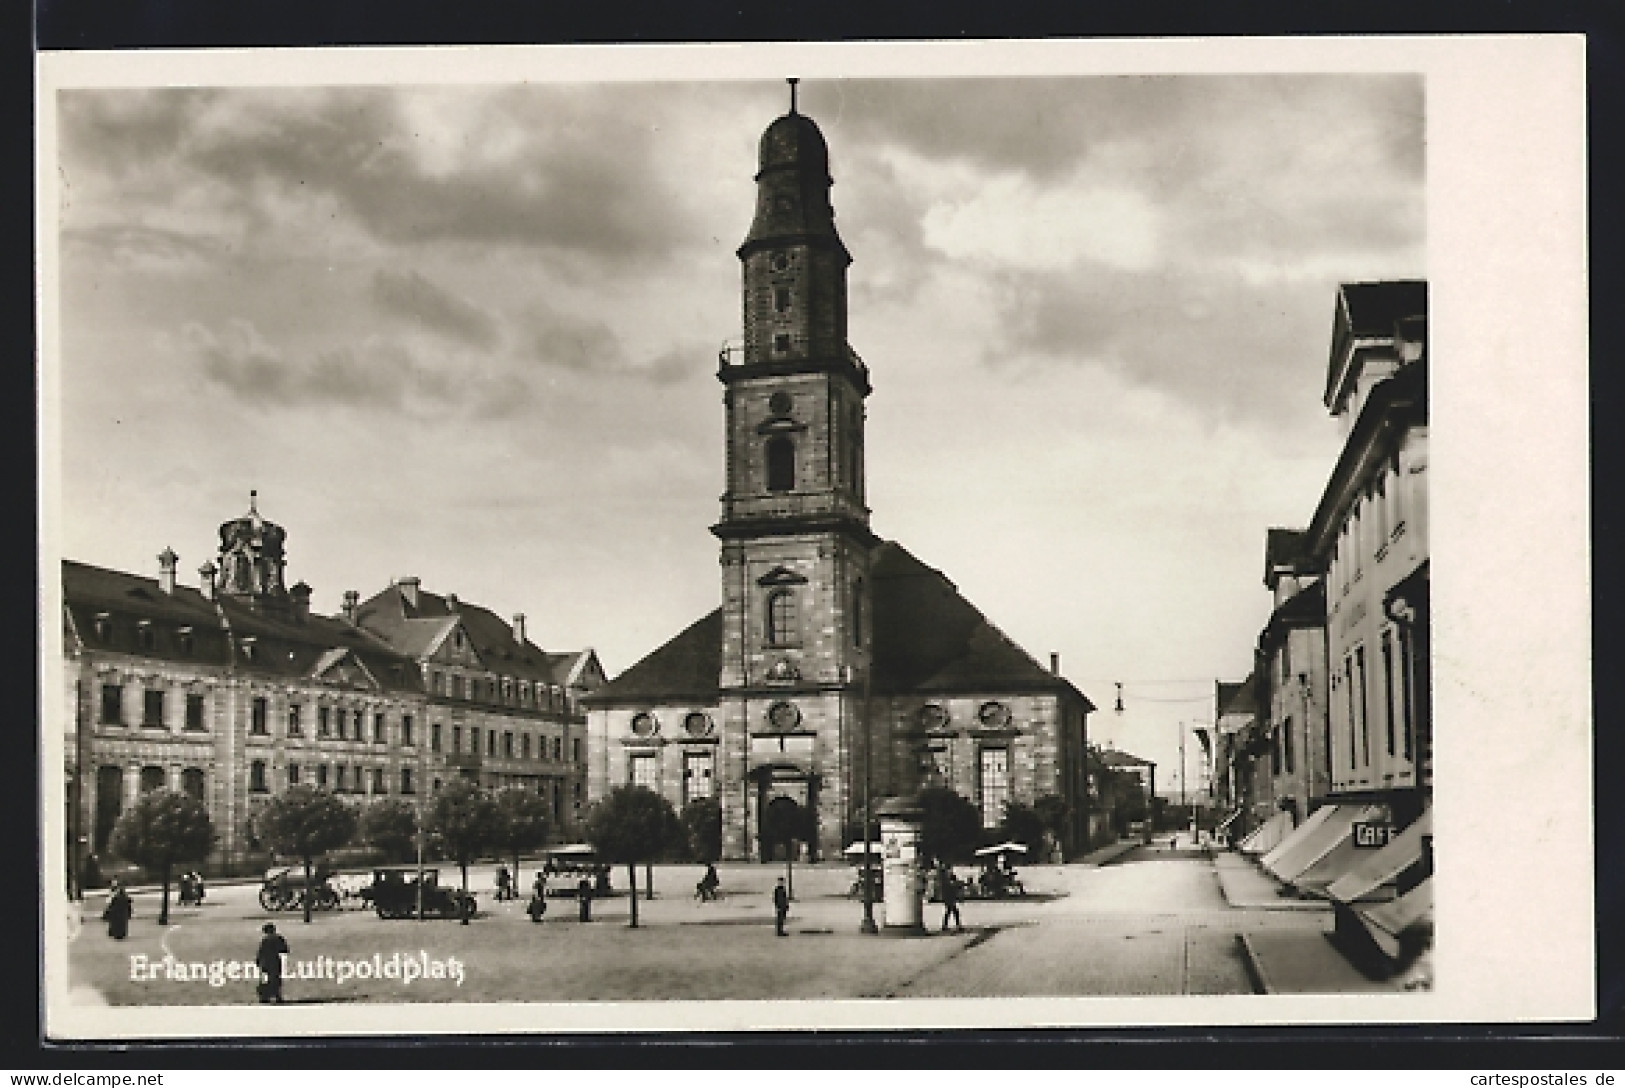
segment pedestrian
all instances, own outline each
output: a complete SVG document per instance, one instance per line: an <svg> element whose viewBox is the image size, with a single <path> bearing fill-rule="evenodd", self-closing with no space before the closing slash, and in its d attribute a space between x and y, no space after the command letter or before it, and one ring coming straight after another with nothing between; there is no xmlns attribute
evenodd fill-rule
<svg viewBox="0 0 1625 1088"><path fill-rule="evenodd" d="M541 923L546 911L545 893L539 882L525 910L533 923Z"/></svg>
<svg viewBox="0 0 1625 1088"><path fill-rule="evenodd" d="M593 884L587 876L583 875L577 883L577 892L579 916L579 921L583 923L591 922L591 902L593 894Z"/></svg>
<svg viewBox="0 0 1625 1088"><path fill-rule="evenodd" d="M784 878L779 877L773 894L776 922L776 935L780 937L788 936L785 929L786 920L789 912L790 899Z"/></svg>
<svg viewBox="0 0 1625 1088"><path fill-rule="evenodd" d="M133 903L118 879L114 878L111 884L110 896L102 917L108 924L109 937L116 940L122 940L127 937L129 920L133 913Z"/></svg>
<svg viewBox="0 0 1625 1088"><path fill-rule="evenodd" d="M701 879L696 885L697 896L702 902L715 900L720 881L714 864L708 863Z"/></svg>
<svg viewBox="0 0 1625 1088"><path fill-rule="evenodd" d="M289 947L284 937L278 933L274 924L266 922L262 927L263 936L256 954L256 964L261 974L261 980L257 988L260 1003L282 1003L283 956L289 954Z"/></svg>
<svg viewBox="0 0 1625 1088"><path fill-rule="evenodd" d="M538 871L533 886L533 894L538 897L545 898L547 891L546 875L545 871Z"/></svg>
<svg viewBox="0 0 1625 1088"><path fill-rule="evenodd" d="M964 932L960 912L959 903L960 899L958 881L951 870L944 865L939 873L939 892L944 911L941 931L946 932L950 916L954 921L957 932Z"/></svg>

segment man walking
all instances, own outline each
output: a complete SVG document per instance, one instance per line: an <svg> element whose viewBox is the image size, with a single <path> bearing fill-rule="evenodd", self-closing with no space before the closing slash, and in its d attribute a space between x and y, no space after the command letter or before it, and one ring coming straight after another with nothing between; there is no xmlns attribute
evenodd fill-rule
<svg viewBox="0 0 1625 1088"><path fill-rule="evenodd" d="M958 881L954 874L946 865L939 870L938 888L940 897L944 910L941 931L946 932L950 917L955 922L956 932L964 932L960 915L959 902L960 895Z"/></svg>
<svg viewBox="0 0 1625 1088"><path fill-rule="evenodd" d="M789 910L790 899L784 878L779 877L773 895L776 920L776 935L780 937L787 936L785 925Z"/></svg>
<svg viewBox="0 0 1625 1088"><path fill-rule="evenodd" d="M273 923L265 923L262 928L263 937L257 950L256 963L261 973L261 981L258 987L259 1003L283 1003L282 992L283 963L281 958L289 952L289 947L284 937L277 933Z"/></svg>
<svg viewBox="0 0 1625 1088"><path fill-rule="evenodd" d="M583 923L591 922L591 901L593 894L593 885L587 876L583 875L577 883L577 893L579 913L579 921Z"/></svg>

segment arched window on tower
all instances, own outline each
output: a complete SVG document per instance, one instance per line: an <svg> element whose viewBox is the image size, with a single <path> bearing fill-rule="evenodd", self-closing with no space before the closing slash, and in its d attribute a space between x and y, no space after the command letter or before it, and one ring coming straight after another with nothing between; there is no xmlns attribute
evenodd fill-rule
<svg viewBox="0 0 1625 1088"><path fill-rule="evenodd" d="M767 612L766 641L769 646L792 646L797 644L797 631L796 602L793 590L786 588L776 590L767 597Z"/></svg>
<svg viewBox="0 0 1625 1088"><path fill-rule="evenodd" d="M766 445L767 475L767 490L772 491L789 491L795 488L795 452L793 440L786 436L780 435L769 439Z"/></svg>
<svg viewBox="0 0 1625 1088"><path fill-rule="evenodd" d="M852 640L854 646L861 648L864 644L863 630L864 614L864 581L860 578L854 582L852 592L851 622Z"/></svg>

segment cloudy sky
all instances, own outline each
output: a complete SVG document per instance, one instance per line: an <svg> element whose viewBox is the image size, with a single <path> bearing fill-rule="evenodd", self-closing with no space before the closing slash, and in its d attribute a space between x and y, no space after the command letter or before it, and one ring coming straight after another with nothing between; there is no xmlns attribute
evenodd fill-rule
<svg viewBox="0 0 1625 1088"><path fill-rule="evenodd" d="M402 574L528 621L544 648L594 647L614 675L718 603L716 519L723 478L718 346L740 334L738 246L751 219L757 136L788 102L780 81L727 82L65 91L58 95L62 549L73 559L152 575L164 546L182 555L183 582L213 553L215 528L259 491L261 512L288 529L289 578L312 584L317 609L336 612L344 589L371 594ZM1059 651L1066 671L1101 707L1093 733L1171 767L1180 722L1211 718L1212 680L1242 678L1270 602L1260 579L1265 528L1307 522L1341 442L1320 401L1338 281L1424 276L1423 80L1406 74L805 81L800 102L830 143L837 224L851 253L851 341L872 369L867 466L874 528L948 574L991 619L1041 660ZM1114 681L1125 684L1126 712L1111 713Z"/></svg>

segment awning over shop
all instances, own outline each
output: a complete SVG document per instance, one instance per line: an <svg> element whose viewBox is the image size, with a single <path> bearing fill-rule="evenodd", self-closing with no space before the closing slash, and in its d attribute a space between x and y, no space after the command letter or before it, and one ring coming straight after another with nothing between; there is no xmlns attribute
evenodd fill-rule
<svg viewBox="0 0 1625 1088"><path fill-rule="evenodd" d="M1255 855L1266 854L1282 841L1292 829L1292 815L1285 811L1278 811L1238 845L1242 852Z"/></svg>
<svg viewBox="0 0 1625 1088"><path fill-rule="evenodd" d="M1262 860L1261 864L1276 877L1287 883L1296 883L1303 874L1320 863L1346 842L1350 843L1348 849L1352 850L1350 830L1355 820L1368 817L1369 806L1353 804L1324 805Z"/></svg>
<svg viewBox="0 0 1625 1088"><path fill-rule="evenodd" d="M1354 903L1377 899L1386 900L1392 898L1392 892L1383 893L1403 873L1422 860L1425 836L1431 836L1431 808L1379 850L1360 852L1365 855L1356 859L1327 889L1328 896L1341 903Z"/></svg>
<svg viewBox="0 0 1625 1088"><path fill-rule="evenodd" d="M1391 959L1401 959L1405 934L1431 925L1433 901L1431 876L1403 896L1387 902L1353 908L1355 914L1365 926L1377 946Z"/></svg>
<svg viewBox="0 0 1625 1088"><path fill-rule="evenodd" d="M1323 895L1328 886L1341 877L1370 851L1357 847L1351 825L1328 850L1290 881L1301 890ZM1352 806L1355 812L1348 823L1367 820L1378 821L1386 819L1387 811L1383 806Z"/></svg>

